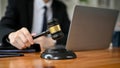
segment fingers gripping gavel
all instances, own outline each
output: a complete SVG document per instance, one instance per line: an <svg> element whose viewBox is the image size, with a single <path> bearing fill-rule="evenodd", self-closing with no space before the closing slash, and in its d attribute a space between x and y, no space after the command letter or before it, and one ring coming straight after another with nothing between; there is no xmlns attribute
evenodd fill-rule
<svg viewBox="0 0 120 68"><path fill-rule="evenodd" d="M51 34L52 39L57 40L63 37L64 35L60 27L60 25L59 25L57 20L55 19L53 19L49 21L48 24L48 29L40 34L32 38L34 39L44 35Z"/></svg>

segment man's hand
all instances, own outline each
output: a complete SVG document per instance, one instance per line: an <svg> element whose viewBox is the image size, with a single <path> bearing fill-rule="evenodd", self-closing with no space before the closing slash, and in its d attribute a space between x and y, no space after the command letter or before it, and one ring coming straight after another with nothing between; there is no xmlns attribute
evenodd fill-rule
<svg viewBox="0 0 120 68"><path fill-rule="evenodd" d="M36 43L40 44L41 50L43 50L52 46L54 46L56 41L54 40L50 37L42 36L35 39L34 39L31 37L37 35L35 34L30 34L28 30L25 28L21 28L21 29L15 32L10 33L8 37L10 41L11 44L15 47L19 49L24 49L31 46L32 44Z"/></svg>
<svg viewBox="0 0 120 68"><path fill-rule="evenodd" d="M34 42L40 44L42 46L40 46L42 51L47 48L51 47L55 45L56 41L51 38L51 37L42 36L40 37L39 37L35 39L34 38Z"/></svg>
<svg viewBox="0 0 120 68"><path fill-rule="evenodd" d="M30 47L30 45L34 44L34 42L32 36L27 29L23 27L24 28L22 28L19 30L15 32L10 33L8 37L10 41L10 43L14 46L19 49L23 49L29 47Z"/></svg>

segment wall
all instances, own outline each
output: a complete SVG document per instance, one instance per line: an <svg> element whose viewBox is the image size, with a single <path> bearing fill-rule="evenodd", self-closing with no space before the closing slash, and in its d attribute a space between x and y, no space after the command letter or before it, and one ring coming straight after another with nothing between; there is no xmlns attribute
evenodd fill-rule
<svg viewBox="0 0 120 68"><path fill-rule="evenodd" d="M4 14L6 8L7 2L7 0L0 0L0 20L1 18Z"/></svg>
<svg viewBox="0 0 120 68"><path fill-rule="evenodd" d="M114 8L120 11L120 0L113 0L115 1L114 4ZM115 29L115 31L120 31L120 14L119 14L117 22Z"/></svg>
<svg viewBox="0 0 120 68"><path fill-rule="evenodd" d="M2 15L1 9L2 11L1 4L1 0L0 1L0 20L1 18L1 13Z"/></svg>

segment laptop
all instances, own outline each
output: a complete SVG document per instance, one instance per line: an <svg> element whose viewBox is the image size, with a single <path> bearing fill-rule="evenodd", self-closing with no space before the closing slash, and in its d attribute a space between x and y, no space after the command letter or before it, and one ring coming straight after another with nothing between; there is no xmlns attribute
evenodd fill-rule
<svg viewBox="0 0 120 68"><path fill-rule="evenodd" d="M113 29L114 31L114 27L116 23L117 18L119 11L111 9L99 8L94 7L80 6L76 6L74 12L73 18L70 28L68 38L67 40L66 49L76 51L87 50L104 49L109 48L110 42L111 44Z"/></svg>

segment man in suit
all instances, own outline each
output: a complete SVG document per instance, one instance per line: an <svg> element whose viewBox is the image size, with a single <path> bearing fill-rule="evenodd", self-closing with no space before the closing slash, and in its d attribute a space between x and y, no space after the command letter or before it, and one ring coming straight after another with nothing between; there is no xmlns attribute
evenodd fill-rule
<svg viewBox="0 0 120 68"><path fill-rule="evenodd" d="M28 47L30 47L35 43L41 44L40 45L40 47L43 48L51 46L53 46L55 42L51 37L42 36L36 39L33 39L32 36L34 36L42 32L42 28L44 28L40 25L44 24L40 22L43 22L43 12L46 11L42 8L45 6L47 6L48 9L47 14L47 21L53 18L59 19L58 20L58 21L64 34L65 34L63 38L56 41L57 44L60 44L65 45L66 43L68 33L70 22L68 18L67 11L66 12L66 7L63 3L58 0L8 0L8 3L7 10L5 14L5 15L0 22L0 34L2 42L2 43L6 45L2 45L4 46L8 46L9 42L13 46L19 49L24 49Z"/></svg>

